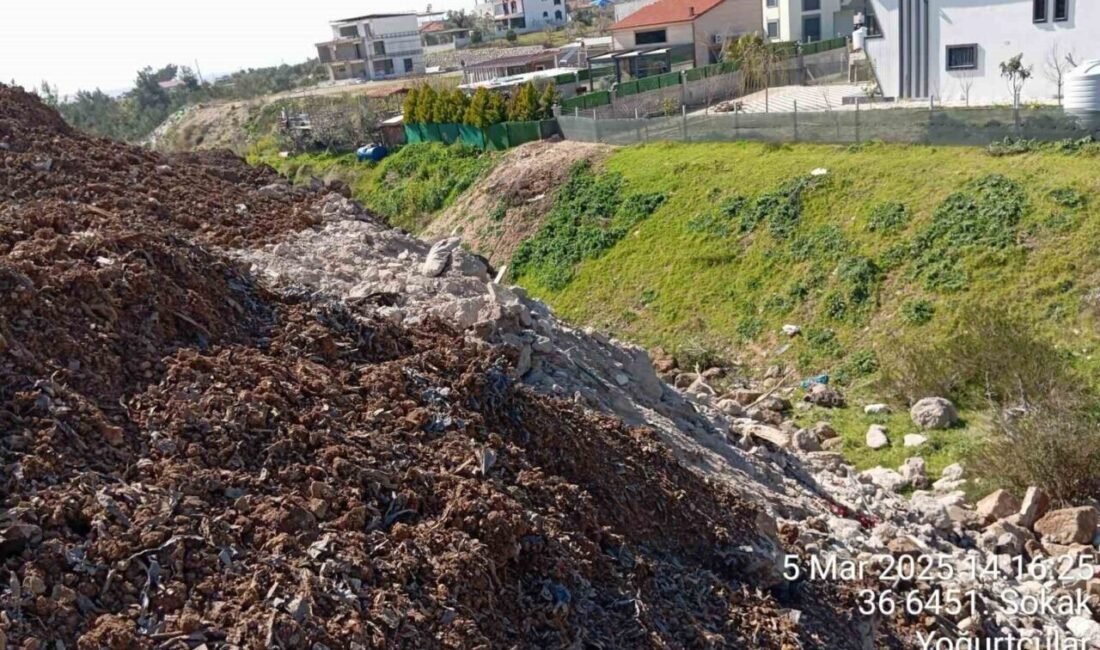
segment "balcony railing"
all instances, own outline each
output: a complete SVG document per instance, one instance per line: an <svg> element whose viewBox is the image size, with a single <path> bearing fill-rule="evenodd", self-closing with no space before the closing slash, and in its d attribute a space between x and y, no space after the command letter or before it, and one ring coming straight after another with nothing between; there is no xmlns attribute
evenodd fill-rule
<svg viewBox="0 0 1100 650"><path fill-rule="evenodd" d="M381 54L373 52L372 59L399 58L419 55L423 55L423 50L421 47L420 49L390 52L386 52Z"/></svg>
<svg viewBox="0 0 1100 650"><path fill-rule="evenodd" d="M412 31L396 32L381 34L369 34L367 38L374 41L394 38L414 36L419 37L419 32L415 30Z"/></svg>

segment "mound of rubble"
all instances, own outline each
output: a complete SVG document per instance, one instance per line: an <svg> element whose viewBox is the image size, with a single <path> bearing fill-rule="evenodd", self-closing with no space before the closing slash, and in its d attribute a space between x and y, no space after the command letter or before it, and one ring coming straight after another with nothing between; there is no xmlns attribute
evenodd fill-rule
<svg viewBox="0 0 1100 650"><path fill-rule="evenodd" d="M657 380L642 351L560 327L545 310L533 321L522 293L488 282L486 266L453 250L431 282L476 280L495 296L476 307L493 313L482 324L512 320L537 334L470 335L472 305L416 306L415 295L348 287L347 300L297 284L259 283L235 261L271 241L282 247L337 227L368 224L376 241L387 242L386 230L336 194L290 187L224 153L166 157L74 133L30 94L0 85L0 482L0 648L707 647L858 647L848 594L828 584L784 589L776 577L781 542L773 519L736 490L684 465L646 422L656 420L682 435L723 436L680 395ZM531 355L572 341L578 349L560 349L579 382ZM424 274L422 243L392 257ZM627 413L628 423L593 410ZM603 376L608 357L620 372Z"/></svg>

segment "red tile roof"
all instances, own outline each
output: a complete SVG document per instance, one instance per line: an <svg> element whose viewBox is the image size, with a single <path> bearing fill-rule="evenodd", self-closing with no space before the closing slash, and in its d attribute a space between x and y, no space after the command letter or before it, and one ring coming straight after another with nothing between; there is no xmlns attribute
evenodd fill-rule
<svg viewBox="0 0 1100 650"><path fill-rule="evenodd" d="M422 25L418 30L422 33L427 33L443 31L446 27L442 21L431 21Z"/></svg>
<svg viewBox="0 0 1100 650"><path fill-rule="evenodd" d="M726 0L660 0L643 8L611 26L611 30L631 29L641 27L682 22L690 22L700 15L712 9Z"/></svg>

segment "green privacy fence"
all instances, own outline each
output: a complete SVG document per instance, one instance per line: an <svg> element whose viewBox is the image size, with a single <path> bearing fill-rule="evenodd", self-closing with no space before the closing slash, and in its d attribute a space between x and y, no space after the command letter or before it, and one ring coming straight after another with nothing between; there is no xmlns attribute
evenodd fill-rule
<svg viewBox="0 0 1100 650"><path fill-rule="evenodd" d="M548 137L558 132L556 120L508 122L493 125L484 129L462 124L405 124L406 143L441 142L447 144L458 142L485 150L503 150Z"/></svg>
<svg viewBox="0 0 1100 650"><path fill-rule="evenodd" d="M611 103L611 94L607 91L594 91L568 99L562 100L560 105L563 113L571 113L577 110L590 110L597 107L607 105Z"/></svg>
<svg viewBox="0 0 1100 650"><path fill-rule="evenodd" d="M622 97L655 90L662 88L674 86L681 84L681 75L678 71L664 74L651 76L632 81L621 83L616 89L616 96Z"/></svg>
<svg viewBox="0 0 1100 650"><path fill-rule="evenodd" d="M847 37L838 37L832 39L802 44L801 51L804 56L846 47L847 41Z"/></svg>

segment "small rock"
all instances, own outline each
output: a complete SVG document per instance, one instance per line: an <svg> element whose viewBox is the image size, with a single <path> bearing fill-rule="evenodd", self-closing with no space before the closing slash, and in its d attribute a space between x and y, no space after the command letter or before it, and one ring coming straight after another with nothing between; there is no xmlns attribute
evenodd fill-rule
<svg viewBox="0 0 1100 650"><path fill-rule="evenodd" d="M803 399L807 402L819 406L829 408L841 408L845 406L845 398L841 392L825 384L815 383L808 389L806 394Z"/></svg>
<svg viewBox="0 0 1100 650"><path fill-rule="evenodd" d="M961 480L964 475L964 470L961 464L957 463L954 463L944 468L941 474L941 479L956 480Z"/></svg>
<svg viewBox="0 0 1100 650"><path fill-rule="evenodd" d="M728 397L742 406L746 407L754 402L761 397L761 392L743 388L741 388L730 390Z"/></svg>
<svg viewBox="0 0 1100 650"><path fill-rule="evenodd" d="M1090 544L1097 529L1097 512L1092 506L1082 506L1081 507L1067 508L1051 511L1034 523L1034 531L1043 537L1044 546L1048 542L1056 544Z"/></svg>
<svg viewBox="0 0 1100 650"><path fill-rule="evenodd" d="M995 522L985 529L979 539L979 545L983 548L992 553L1016 556L1024 554L1027 541L1034 539L1031 533L1024 528L1002 519Z"/></svg>
<svg viewBox="0 0 1100 650"><path fill-rule="evenodd" d="M900 474L906 481L910 485L918 489L924 489L928 487L929 483L924 459L919 457L909 457L899 468Z"/></svg>
<svg viewBox="0 0 1100 650"><path fill-rule="evenodd" d="M799 326L791 324L786 324L781 327L783 333L788 336L791 337L798 335L801 331L801 329Z"/></svg>
<svg viewBox="0 0 1100 650"><path fill-rule="evenodd" d="M736 401L731 399L725 398L727 399L722 399L717 402L717 408L724 413L733 417L743 417L745 414L744 408Z"/></svg>
<svg viewBox="0 0 1100 650"><path fill-rule="evenodd" d="M1067 621L1066 626L1069 631L1077 638L1088 642L1091 647L1100 644L1100 623L1092 619L1081 616L1073 616Z"/></svg>
<svg viewBox="0 0 1100 650"><path fill-rule="evenodd" d="M791 410L791 402L785 398L775 395L770 395L760 399L757 405L759 408L773 411L781 413Z"/></svg>
<svg viewBox="0 0 1100 650"><path fill-rule="evenodd" d="M1037 521L1049 511L1050 503L1050 497L1040 489L1036 487L1029 487L1026 492L1021 504L1019 512L1021 519L1021 525L1028 528L1032 528Z"/></svg>
<svg viewBox="0 0 1100 650"><path fill-rule="evenodd" d="M837 438L838 434L829 422L819 421L811 429L818 438L820 440L827 440Z"/></svg>
<svg viewBox="0 0 1100 650"><path fill-rule="evenodd" d="M955 407L949 400L939 397L929 397L920 400L914 404L910 410L911 419L917 426L927 429L945 429L951 427L959 420Z"/></svg>
<svg viewBox="0 0 1100 650"><path fill-rule="evenodd" d="M869 404L864 407L864 413L870 415L884 415L890 412L889 406L881 403L875 403L873 404Z"/></svg>
<svg viewBox="0 0 1100 650"><path fill-rule="evenodd" d="M975 509L978 515L986 521L991 521L1005 518L1018 512L1021 505L1014 495L1003 489L998 489L980 500L976 505Z"/></svg>
<svg viewBox="0 0 1100 650"><path fill-rule="evenodd" d="M816 452L822 450L820 442L816 435L812 431L805 429L798 429L791 437L791 444L794 449L806 452Z"/></svg>
<svg viewBox="0 0 1100 650"><path fill-rule="evenodd" d="M860 475L861 478L890 492L896 492L907 483L904 477L894 470L880 466L863 471Z"/></svg>
<svg viewBox="0 0 1100 650"><path fill-rule="evenodd" d="M822 449L828 451L833 451L838 450L843 447L843 439L839 437L826 439L821 442Z"/></svg>
<svg viewBox="0 0 1100 650"><path fill-rule="evenodd" d="M927 437L919 434L905 434L903 441L904 447L917 447L927 443Z"/></svg>
<svg viewBox="0 0 1100 650"><path fill-rule="evenodd" d="M881 425L876 424L872 424L869 428L866 435L866 443L869 448L874 449L880 449L889 445L886 428Z"/></svg>

